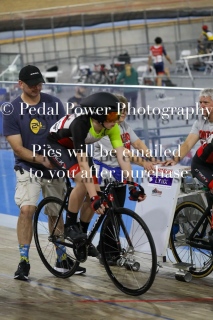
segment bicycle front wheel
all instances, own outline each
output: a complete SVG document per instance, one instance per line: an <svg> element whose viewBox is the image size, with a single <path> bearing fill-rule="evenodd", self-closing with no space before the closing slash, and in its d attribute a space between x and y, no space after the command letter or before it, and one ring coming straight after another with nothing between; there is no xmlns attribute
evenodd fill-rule
<svg viewBox="0 0 213 320"><path fill-rule="evenodd" d="M109 214L104 221L101 231L100 240L101 255L103 259L103 263L108 275L118 289L129 295L136 296L145 293L151 286L155 278L157 267L157 259L155 245L151 234L145 222L133 211L125 208L115 208L113 211L113 217Z"/></svg>
<svg viewBox="0 0 213 320"><path fill-rule="evenodd" d="M196 247L185 242L193 230L198 221L204 213L205 211L201 206L196 203L188 201L189 202L184 202L178 205L176 209L172 226L169 243L174 257L177 262L182 262L190 264L189 270L193 277L201 278L205 277L210 274L213 270L213 255L211 250L204 249L199 247L199 239L203 240L208 239L208 234L210 230L210 220L208 217L205 219L197 232L194 237Z"/></svg>
<svg viewBox="0 0 213 320"><path fill-rule="evenodd" d="M79 263L75 259L72 248L65 245L72 245L64 239L64 226L63 211L57 223L57 220L59 216L59 212L62 206L62 200L55 197L45 197L39 204L35 213L34 218L34 237L37 250L40 257L43 263L50 272L55 276L61 278L67 278L73 275L77 269ZM55 227L54 235L52 235L52 231Z"/></svg>

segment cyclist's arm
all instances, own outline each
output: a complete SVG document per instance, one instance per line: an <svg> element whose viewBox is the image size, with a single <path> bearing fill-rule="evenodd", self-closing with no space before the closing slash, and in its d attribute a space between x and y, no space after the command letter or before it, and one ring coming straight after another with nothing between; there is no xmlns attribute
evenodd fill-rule
<svg viewBox="0 0 213 320"><path fill-rule="evenodd" d="M166 61L169 61L170 64L172 64L172 62L171 58L167 55L164 57L168 60Z"/></svg>
<svg viewBox="0 0 213 320"><path fill-rule="evenodd" d="M154 168L153 164L156 164L155 159L154 157L150 157L150 151L143 141L138 138L138 139L130 144L143 155L141 156L143 157L136 155L132 156L130 161L140 166L142 166L147 170L154 170ZM145 157L150 159L150 161L146 161Z"/></svg>
<svg viewBox="0 0 213 320"><path fill-rule="evenodd" d="M87 153L78 153L77 156L78 163L80 167L81 172L83 181L90 198L91 198L97 195L97 193L95 185L93 182L91 175L91 171L88 162L88 157Z"/></svg>
<svg viewBox="0 0 213 320"><path fill-rule="evenodd" d="M119 147L114 149L116 149L116 151L118 162L122 170L122 178L126 179L130 181L133 181L132 173L132 169L131 165L130 160L128 157L126 158L123 156L124 152L124 147ZM146 199L146 195L143 194L138 196L137 201L142 201ZM133 192L134 191L130 189L130 195L132 191Z"/></svg>
<svg viewBox="0 0 213 320"><path fill-rule="evenodd" d="M150 68L153 64L153 59L151 53L150 54L148 58L148 65Z"/></svg>
<svg viewBox="0 0 213 320"><path fill-rule="evenodd" d="M150 155L152 154L150 149L148 149L148 148L143 141L138 138L137 140L131 143L132 146L141 153L143 157L149 158L150 161L155 162L155 158Z"/></svg>
<svg viewBox="0 0 213 320"><path fill-rule="evenodd" d="M128 179L128 180L132 181L132 170L131 166L130 159L127 155L127 157L123 156L125 155L125 148L122 146L115 148L118 162L123 172L123 177Z"/></svg>
<svg viewBox="0 0 213 320"><path fill-rule="evenodd" d="M33 151L30 150L24 147L23 148L23 144L22 139L20 134L18 134L14 135L6 136L6 138L11 147L16 155L20 158L28 162L32 163L36 163L44 165L45 167L51 169L55 167L50 163L50 162L48 158L38 154L33 154Z"/></svg>
<svg viewBox="0 0 213 320"><path fill-rule="evenodd" d="M140 156L134 155L132 156L130 156L130 161L135 164L140 166L144 167L144 169L148 171L153 170L155 170L153 163L150 161L144 160L146 159Z"/></svg>

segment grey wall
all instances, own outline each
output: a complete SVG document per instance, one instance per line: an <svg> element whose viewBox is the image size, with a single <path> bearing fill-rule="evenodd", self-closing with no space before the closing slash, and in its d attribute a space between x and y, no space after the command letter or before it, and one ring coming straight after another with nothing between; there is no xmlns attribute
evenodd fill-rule
<svg viewBox="0 0 213 320"><path fill-rule="evenodd" d="M176 59L181 49L193 49L196 53L196 42L201 32L201 27L204 22L211 26L211 21L206 22L201 19L187 19L185 22L177 20L159 24L147 24L147 30L144 26L132 27L130 23L129 29L110 29L103 32L94 28L91 34L85 33L78 35L70 35L68 34L59 38L56 30L53 35L51 29L49 38L43 39L39 36L37 40L29 41L28 40L9 44L1 44L0 52L15 53L22 53L24 63L41 62L47 63L51 60L57 60L68 59L68 63L73 63L81 55L99 55L112 56L126 49L133 55L147 55L148 51L149 45L153 43L155 36L161 36L172 59Z"/></svg>

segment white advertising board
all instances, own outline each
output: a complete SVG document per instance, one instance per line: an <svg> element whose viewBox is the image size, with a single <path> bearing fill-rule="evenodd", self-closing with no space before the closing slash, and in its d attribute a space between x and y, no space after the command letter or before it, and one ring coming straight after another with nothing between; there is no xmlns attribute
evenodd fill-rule
<svg viewBox="0 0 213 320"><path fill-rule="evenodd" d="M145 201L136 204L135 211L145 222L148 226L152 234L155 244L157 252L157 256L162 258L166 255L166 251L167 247L175 210L177 203L178 196L180 192L181 179L181 175L186 171L184 167L179 165L171 167L161 167L156 170L156 174L149 177L143 179L142 185L145 190L147 197Z"/></svg>

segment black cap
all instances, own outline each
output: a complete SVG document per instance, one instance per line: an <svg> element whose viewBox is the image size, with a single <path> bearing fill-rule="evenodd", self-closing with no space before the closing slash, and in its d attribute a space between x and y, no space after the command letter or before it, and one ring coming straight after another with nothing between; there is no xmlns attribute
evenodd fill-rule
<svg viewBox="0 0 213 320"><path fill-rule="evenodd" d="M20 70L19 75L19 79L28 85L33 86L31 85L36 85L40 83L45 83L45 82L41 73L39 69L35 66L31 65L27 65Z"/></svg>

